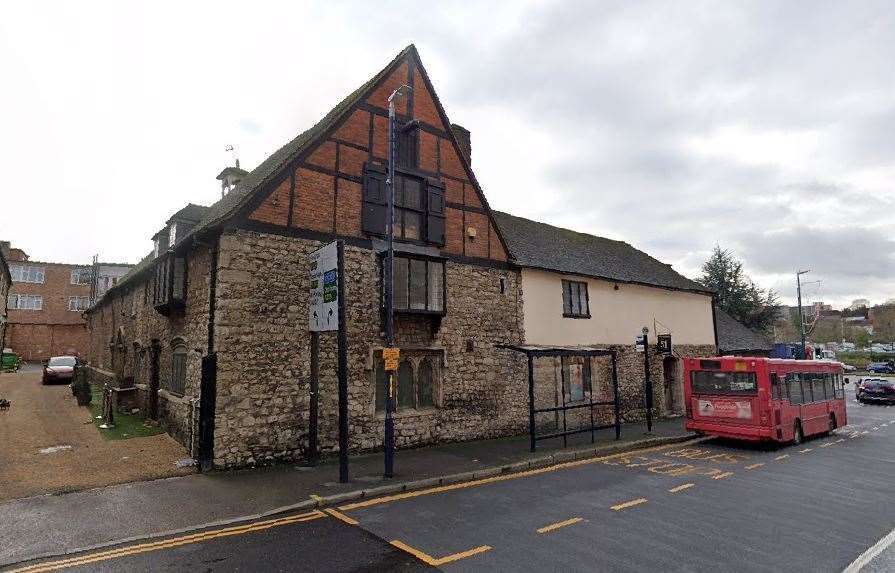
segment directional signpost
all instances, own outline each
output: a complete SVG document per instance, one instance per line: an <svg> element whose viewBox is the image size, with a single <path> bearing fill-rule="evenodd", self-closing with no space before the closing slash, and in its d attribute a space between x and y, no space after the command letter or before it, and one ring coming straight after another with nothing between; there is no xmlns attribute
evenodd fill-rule
<svg viewBox="0 0 895 573"><path fill-rule="evenodd" d="M311 253L310 258L311 265L310 280L309 329L312 332L331 331L339 329L338 303L338 247L335 241Z"/></svg>
<svg viewBox="0 0 895 573"><path fill-rule="evenodd" d="M338 388L340 481L348 482L348 451L347 332L345 322L344 269L344 247L342 241L335 241L326 245L310 254L309 329L311 333L311 369L310 392L309 437L309 457L314 463L318 456L318 446L317 425L319 398L319 332L338 331Z"/></svg>

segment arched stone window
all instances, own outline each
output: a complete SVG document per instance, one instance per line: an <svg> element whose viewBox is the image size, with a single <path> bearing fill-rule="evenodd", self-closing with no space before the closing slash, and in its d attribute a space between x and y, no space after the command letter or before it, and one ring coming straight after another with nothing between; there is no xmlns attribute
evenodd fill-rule
<svg viewBox="0 0 895 573"><path fill-rule="evenodd" d="M430 359L426 358L420 362L418 369L417 384L417 407L422 408L435 406L435 378L433 369Z"/></svg>
<svg viewBox="0 0 895 573"><path fill-rule="evenodd" d="M413 369L409 361L405 359L400 364L397 373L397 400L399 409L415 407L414 400L414 390Z"/></svg>
<svg viewBox="0 0 895 573"><path fill-rule="evenodd" d="M172 368L167 390L174 394L182 396L185 392L187 357L187 348L182 339L175 339L172 343Z"/></svg>

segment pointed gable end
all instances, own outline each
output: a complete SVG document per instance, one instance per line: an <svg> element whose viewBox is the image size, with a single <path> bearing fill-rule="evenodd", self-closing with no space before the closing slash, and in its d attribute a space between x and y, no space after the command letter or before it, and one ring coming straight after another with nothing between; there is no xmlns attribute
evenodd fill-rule
<svg viewBox="0 0 895 573"><path fill-rule="evenodd" d="M248 184L233 192L243 193L240 220L251 226L275 233L280 226L292 229L291 233L308 232L368 240L384 232L385 176L388 153L388 96L403 84L411 87L411 96L398 98L396 110L400 126L398 172L396 179L396 234L403 239L437 246L448 256L504 262L508 257L506 245L469 163L460 152L460 146L414 46L408 46L392 62L332 110L324 119L271 156L246 178Z"/></svg>

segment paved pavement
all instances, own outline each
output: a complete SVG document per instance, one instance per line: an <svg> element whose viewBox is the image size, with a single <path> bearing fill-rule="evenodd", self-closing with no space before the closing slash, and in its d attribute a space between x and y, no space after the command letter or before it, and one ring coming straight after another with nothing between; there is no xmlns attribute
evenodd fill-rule
<svg viewBox="0 0 895 573"><path fill-rule="evenodd" d="M325 496L465 472L472 472L550 455L560 449L561 440L540 442L536 454L529 454L527 436L453 444L435 447L398 451L396 458L396 478L383 480L382 453L353 457L350 463L351 483L338 483L338 466L331 462L315 468L290 465L241 471L215 472L170 479L133 483L57 496L40 496L0 504L0 523L17 523L16 529L0 528L0 566L38 556L57 554L124 539L180 530L261 513L307 500L313 495ZM597 433L597 443L591 446L589 436L576 436L570 449L587 450L618 445L611 430ZM652 437L685 436L681 419L655 423ZM639 424L628 424L623 428L621 446L645 439L644 427Z"/></svg>
<svg viewBox="0 0 895 573"><path fill-rule="evenodd" d="M891 477L895 464L895 407L860 405L849 399L850 425L831 436L810 440L798 447L752 447L717 440L674 445L596 459L572 461L555 467L348 503L329 510L288 516L286 523L254 523L232 534L231 544L219 544L200 536L169 539L154 547L127 545L108 555L87 554L96 567L125 571L199 564L210 570L249 568L243 558L254 555L254 570L325 567L327 556L344 557L336 569L364 568L369 562L351 556L364 554L357 533L366 532L381 540L377 555L389 555L387 542L424 564L447 570L716 571L841 571L895 527ZM886 570L886 550L864 570Z"/></svg>

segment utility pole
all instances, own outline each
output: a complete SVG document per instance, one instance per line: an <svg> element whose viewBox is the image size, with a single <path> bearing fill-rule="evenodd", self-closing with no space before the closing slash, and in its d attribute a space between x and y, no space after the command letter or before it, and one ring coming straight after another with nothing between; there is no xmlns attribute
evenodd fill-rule
<svg viewBox="0 0 895 573"><path fill-rule="evenodd" d="M394 177L397 154L397 144L395 99L407 95L411 88L403 84L388 97L389 128L389 149L387 185L388 189L387 204L387 255L384 268L386 319L386 338L388 349L394 348L395 341L394 324L393 274L394 268ZM395 402L394 398L395 380L395 370L386 368L384 443L384 478L391 478L394 474L394 454L395 450L394 433L394 420Z"/></svg>
<svg viewBox="0 0 895 573"><path fill-rule="evenodd" d="M802 307L801 287L800 276L811 271L809 270L797 271L797 299L799 323L799 331L801 342L801 359L805 360L807 356L806 351L806 335Z"/></svg>

